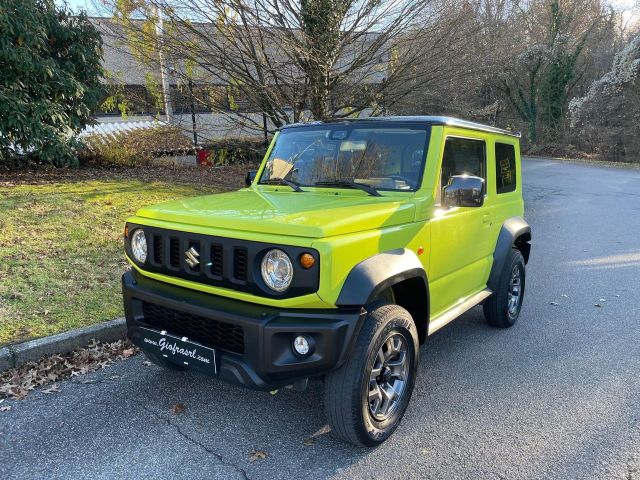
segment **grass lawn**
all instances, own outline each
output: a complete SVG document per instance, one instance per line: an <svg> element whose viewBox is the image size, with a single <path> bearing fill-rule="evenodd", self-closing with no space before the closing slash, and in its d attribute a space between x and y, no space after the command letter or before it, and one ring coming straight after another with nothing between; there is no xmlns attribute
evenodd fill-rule
<svg viewBox="0 0 640 480"><path fill-rule="evenodd" d="M86 171L42 174L0 175L0 344L52 334L115 318L123 314L120 286L120 277L126 266L122 246L122 232L125 219L143 206L173 199L216 192L240 186L242 175L234 169L205 174L189 168L178 171Z"/></svg>

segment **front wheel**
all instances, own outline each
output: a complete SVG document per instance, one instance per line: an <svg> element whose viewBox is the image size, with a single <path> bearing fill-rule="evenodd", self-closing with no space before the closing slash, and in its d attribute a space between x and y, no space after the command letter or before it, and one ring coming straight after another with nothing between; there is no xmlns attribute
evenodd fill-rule
<svg viewBox="0 0 640 480"><path fill-rule="evenodd" d="M378 445L387 439L396 429L404 414L414 387L418 358L418 337L412 317L406 310L397 305L381 305L370 312L359 334L351 356L341 368L327 375L325 383L325 412L333 432L342 439L356 445L371 447Z"/></svg>

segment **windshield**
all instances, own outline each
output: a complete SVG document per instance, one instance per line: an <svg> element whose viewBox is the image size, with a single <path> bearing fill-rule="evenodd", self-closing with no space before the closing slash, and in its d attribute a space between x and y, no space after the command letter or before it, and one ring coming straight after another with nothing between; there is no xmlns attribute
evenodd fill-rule
<svg viewBox="0 0 640 480"><path fill-rule="evenodd" d="M309 126L284 129L277 138L260 179L263 184L278 179L286 179L301 186L338 187L354 182L371 186L378 190L411 191L418 189L423 170L428 136L428 125L401 124L397 125L374 125L354 122L349 124Z"/></svg>

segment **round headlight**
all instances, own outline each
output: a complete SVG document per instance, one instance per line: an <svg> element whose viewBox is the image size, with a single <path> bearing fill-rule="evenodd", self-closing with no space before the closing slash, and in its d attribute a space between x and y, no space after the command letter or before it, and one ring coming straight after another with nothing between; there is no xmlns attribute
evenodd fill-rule
<svg viewBox="0 0 640 480"><path fill-rule="evenodd" d="M261 268L262 277L267 286L273 290L278 292L282 292L290 286L293 278L293 265L288 255L280 249L272 249L266 253L262 261Z"/></svg>
<svg viewBox="0 0 640 480"><path fill-rule="evenodd" d="M143 229L136 229L131 235L131 251L135 260L140 263L144 263L146 261L147 253L147 243L145 235Z"/></svg>

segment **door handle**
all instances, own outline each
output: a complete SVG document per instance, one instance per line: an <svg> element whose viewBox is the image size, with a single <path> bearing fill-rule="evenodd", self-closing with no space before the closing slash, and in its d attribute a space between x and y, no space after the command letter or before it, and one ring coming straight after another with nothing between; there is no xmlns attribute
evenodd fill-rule
<svg viewBox="0 0 640 480"><path fill-rule="evenodd" d="M491 226L492 223L490 214L483 214L482 219L482 221L483 225L487 225Z"/></svg>

